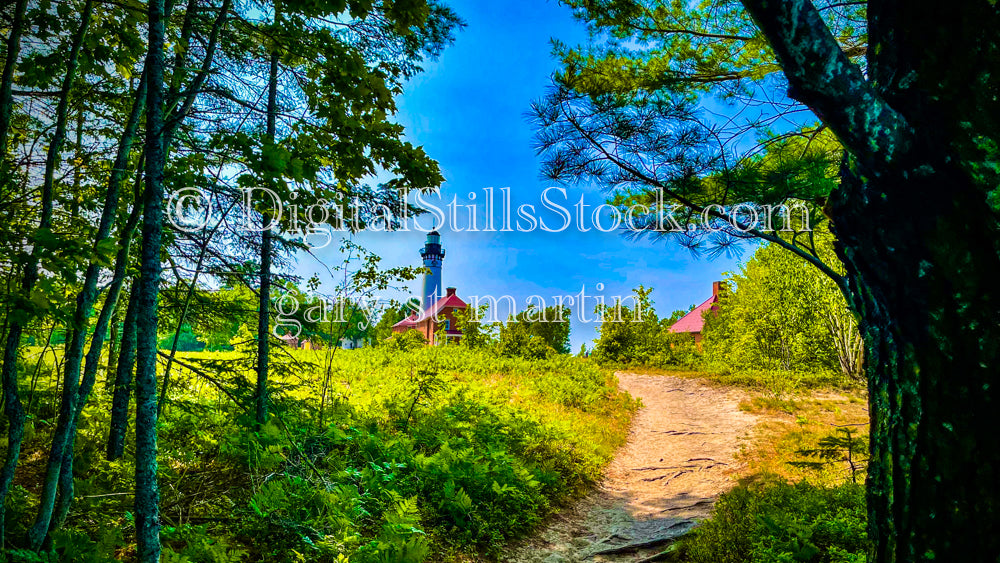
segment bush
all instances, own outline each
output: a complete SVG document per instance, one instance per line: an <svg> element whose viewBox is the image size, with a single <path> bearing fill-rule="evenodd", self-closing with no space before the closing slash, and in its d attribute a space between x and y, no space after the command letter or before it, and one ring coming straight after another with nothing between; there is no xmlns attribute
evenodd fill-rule
<svg viewBox="0 0 1000 563"><path fill-rule="evenodd" d="M797 484L772 481L738 486L718 499L712 517L676 544L674 560L690 563L864 563L868 547L864 486L851 483L828 488L801 482Z"/></svg>
<svg viewBox="0 0 1000 563"><path fill-rule="evenodd" d="M161 455L185 465L198 465L190 450L222 453L218 459L246 475L245 486L214 493L234 506L216 513L233 519L226 527L173 530L170 546L178 559L221 561L247 553L250 560L290 561L413 562L459 558L470 552L495 555L512 539L528 532L556 508L594 483L625 438L637 403L618 389L613 374L592 362L552 352L536 359L500 356L495 349L422 345L415 331L387 339L386 345L326 355L326 351L301 350L272 360L273 373L289 374L272 380L273 421L257 429L222 396L198 387L198 379L182 367L178 369L176 398L162 430ZM185 354L185 361L218 368L235 353ZM170 495L173 476L168 473L162 480ZM277 363L294 360L294 370ZM229 380L253 374L232 373ZM326 370L335 375L324 384Z"/></svg>
<svg viewBox="0 0 1000 563"><path fill-rule="evenodd" d="M640 286L633 290L633 307L626 306L623 300L598 309L602 321L599 329L599 336L591 356L599 363L608 366L666 368L691 368L700 362L700 354L690 334L672 334L668 328L685 313L678 311L668 318L658 319L650 297L652 290Z"/></svg>

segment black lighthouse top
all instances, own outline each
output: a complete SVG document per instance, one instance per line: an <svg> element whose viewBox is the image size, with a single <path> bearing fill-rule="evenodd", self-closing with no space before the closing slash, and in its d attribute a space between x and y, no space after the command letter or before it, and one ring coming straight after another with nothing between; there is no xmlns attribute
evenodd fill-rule
<svg viewBox="0 0 1000 563"><path fill-rule="evenodd" d="M440 234L435 230L428 233L425 244L420 253L422 258L436 257L444 259L445 252L440 243Z"/></svg>

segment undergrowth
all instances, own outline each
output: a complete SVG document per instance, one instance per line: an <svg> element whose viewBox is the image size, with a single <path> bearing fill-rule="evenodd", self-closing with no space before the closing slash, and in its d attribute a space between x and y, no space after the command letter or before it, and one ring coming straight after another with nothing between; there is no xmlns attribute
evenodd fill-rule
<svg viewBox="0 0 1000 563"><path fill-rule="evenodd" d="M234 561L321 561L363 563L463 560L473 553L497 554L508 541L529 531L560 505L593 484L625 438L638 402L619 390L612 372L568 355L529 361L456 347L421 347L407 351L384 346L354 351L297 351L275 355L272 418L257 429L243 406L249 404L253 368L236 352L182 354L160 425L160 481L165 563L220 563ZM129 519L106 516L130 511L134 466L130 453L113 463L103 459L110 397L100 382L83 416L77 450L77 498L67 526L54 543L53 561L128 561L135 553ZM8 511L8 537L16 541L9 560L30 562L39 556L15 549L33 515L42 464L31 464L48 442L53 413L39 410ZM39 398L48 403L54 390L39 387Z"/></svg>
<svg viewBox="0 0 1000 563"><path fill-rule="evenodd" d="M713 516L672 547L669 560L691 563L864 563L868 548L864 486L852 483L846 483L833 487L813 485L803 481L793 485L778 479L744 484L721 496L716 503Z"/></svg>

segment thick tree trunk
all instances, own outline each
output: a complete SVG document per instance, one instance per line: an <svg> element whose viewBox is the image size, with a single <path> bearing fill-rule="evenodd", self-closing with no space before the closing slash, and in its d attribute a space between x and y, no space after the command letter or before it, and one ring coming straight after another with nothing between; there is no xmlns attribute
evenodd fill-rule
<svg viewBox="0 0 1000 563"><path fill-rule="evenodd" d="M865 341L872 435L868 485L869 531L873 545L869 560L877 563L921 561L1000 561L1000 432L1000 397L996 380L1000 357L1000 215L988 198L1000 179L995 169L1000 112L996 81L1000 80L1000 12L989 2L947 3L929 0L884 0L868 2L868 69L865 75L844 54L810 0L743 0L776 53L796 99L810 106L837 135L850 153L841 175L841 187L829 198L828 210L838 241L837 250L847 269L851 307L858 313Z"/></svg>
<svg viewBox="0 0 1000 563"><path fill-rule="evenodd" d="M19 344L23 328L20 323L14 322L10 328L7 339L3 361L2 375L5 413L8 421L8 439L5 463L0 471L0 549L5 545L5 501L11 485L19 458L21 446L23 440L25 415L17 387L16 361Z"/></svg>
<svg viewBox="0 0 1000 563"><path fill-rule="evenodd" d="M871 460L868 483L872 561L996 561L1000 556L1000 521L995 513L1000 489L1000 405L996 373L1000 360L1000 225L964 172L950 168L940 156L927 158L927 177L899 181L891 189L899 197L870 197L880 191L846 171L841 192L829 205L839 242L838 251L848 269L854 308L860 313L867 347L866 368L868 377L871 420ZM926 206L945 186L951 197Z"/></svg>
<svg viewBox="0 0 1000 563"><path fill-rule="evenodd" d="M163 98L165 23L163 0L150 0L148 7L148 52L145 66L148 76L146 111L146 185L143 204L144 210L142 234L142 246L136 315L136 414L135 497L137 558L140 563L158 563L161 549L158 486L156 380L157 348L157 307L161 268L160 258L163 222L164 172L165 153L163 123Z"/></svg>

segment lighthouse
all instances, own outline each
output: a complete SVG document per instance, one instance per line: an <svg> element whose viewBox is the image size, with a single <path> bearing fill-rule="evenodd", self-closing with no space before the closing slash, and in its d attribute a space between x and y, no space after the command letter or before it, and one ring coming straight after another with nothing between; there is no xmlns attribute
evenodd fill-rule
<svg viewBox="0 0 1000 563"><path fill-rule="evenodd" d="M436 230L428 233L425 244L421 251L424 267L430 271L424 275L423 284L423 290L421 295L423 311L430 309L440 297L442 286L442 266L445 252L440 243L440 235Z"/></svg>
<svg viewBox="0 0 1000 563"><path fill-rule="evenodd" d="M419 312L414 312L404 319L392 326L393 334L400 334L415 330L431 345L459 342L463 334L455 316L458 311L466 310L469 306L457 295L455 287L442 288L442 266L445 252L440 243L440 234L435 230L427 234L425 245L420 252L426 272L424 276L421 297L423 309Z"/></svg>

